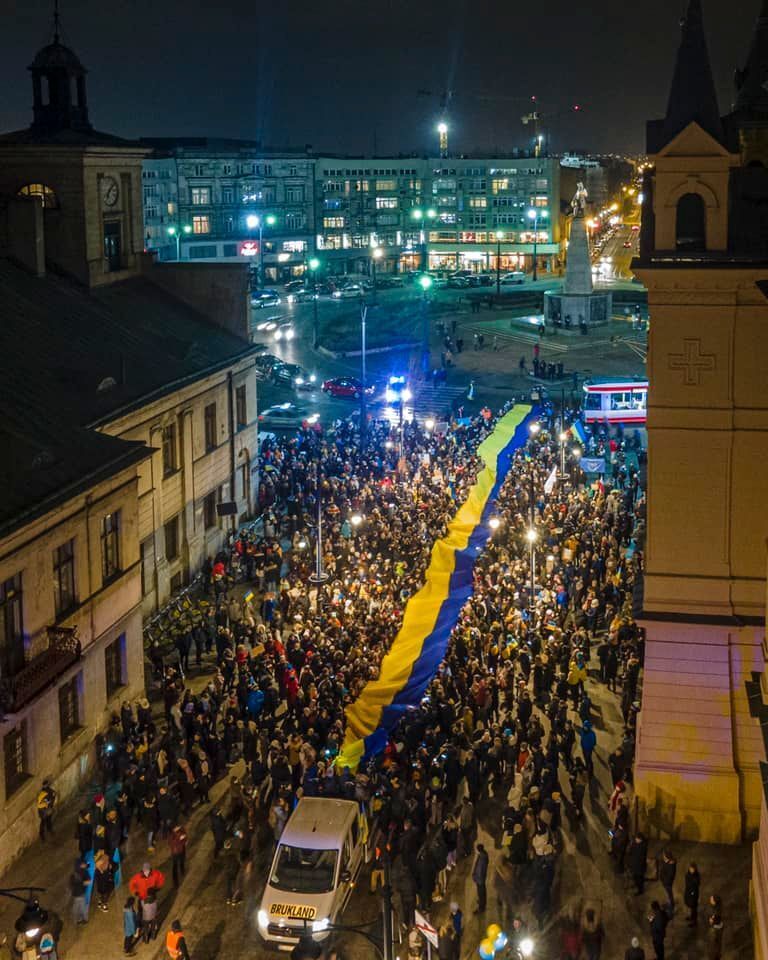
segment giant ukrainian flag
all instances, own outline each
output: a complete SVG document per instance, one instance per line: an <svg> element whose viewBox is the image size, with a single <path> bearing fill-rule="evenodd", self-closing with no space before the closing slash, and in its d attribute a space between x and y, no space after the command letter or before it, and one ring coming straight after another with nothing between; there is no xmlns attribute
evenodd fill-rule
<svg viewBox="0 0 768 960"><path fill-rule="evenodd" d="M383 659L379 678L367 684L358 698L346 711L346 735L337 765L355 770L362 759L384 750L390 732L408 709L417 707L446 653L449 638L463 606L472 593L474 565L490 534L488 521L493 513L500 488L509 471L515 450L524 444L528 436L527 421L532 407L523 405L515 407L498 421L495 428L477 449L484 464L467 498L449 525L446 535L435 543L423 587L407 602L401 627L388 654Z"/></svg>

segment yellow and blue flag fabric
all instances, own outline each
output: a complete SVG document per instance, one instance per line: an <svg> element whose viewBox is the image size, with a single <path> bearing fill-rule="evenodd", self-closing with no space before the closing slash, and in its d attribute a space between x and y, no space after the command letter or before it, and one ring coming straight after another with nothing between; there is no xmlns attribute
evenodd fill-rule
<svg viewBox="0 0 768 960"><path fill-rule="evenodd" d="M569 427L569 432L572 438L582 444L587 444L587 437L585 429L581 421L577 420Z"/></svg>
<svg viewBox="0 0 768 960"><path fill-rule="evenodd" d="M345 740L336 765L356 770L362 760L380 753L385 748L390 733L408 710L418 707L428 686L445 656L450 636L463 606L472 593L474 565L490 535L488 521L493 514L500 489L509 471L515 451L524 445L528 437L528 422L532 413L530 405L515 406L499 420L494 429L479 446L477 451L484 464L467 498L449 524L446 535L434 544L423 587L407 602L401 627L389 651L382 661L379 677L367 684L356 701L347 708Z"/></svg>

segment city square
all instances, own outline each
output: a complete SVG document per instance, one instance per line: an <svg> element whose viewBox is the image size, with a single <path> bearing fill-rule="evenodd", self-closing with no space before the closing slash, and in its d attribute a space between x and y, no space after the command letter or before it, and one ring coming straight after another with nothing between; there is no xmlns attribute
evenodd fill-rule
<svg viewBox="0 0 768 960"><path fill-rule="evenodd" d="M3 505L0 509L0 960L88 960L119 955L182 960L288 955L294 960L567 960L768 957L768 795L765 616L768 521L762 465L768 452L768 392L762 365L768 318L768 9L763 0L735 19L711 0L688 0L681 20L662 8L617 32L618 67L584 65L609 8L555 9L547 62L560 92L532 58L530 85L502 79L513 15L493 2L499 36L481 41L467 11L417 11L399 86L382 86L380 72L399 61L399 42L372 8L330 24L301 0L271 11L179 10L178 51L158 48L159 10L117 9L110 24L89 0L73 7L35 0L29 10L7 9L6 103L0 111L0 417ZM173 87L184 45L203 41L210 52ZM288 37L315 89L297 89ZM449 70L435 44L455 49ZM144 64L131 91L125 70ZM346 52L326 57L331 35Z"/></svg>

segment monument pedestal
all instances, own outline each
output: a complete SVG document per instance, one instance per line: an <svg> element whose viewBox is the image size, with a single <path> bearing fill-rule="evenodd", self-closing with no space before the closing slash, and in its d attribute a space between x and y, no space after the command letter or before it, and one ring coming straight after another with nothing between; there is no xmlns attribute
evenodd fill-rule
<svg viewBox="0 0 768 960"><path fill-rule="evenodd" d="M546 291L544 295L544 314L546 323L578 329L608 322L612 314L612 292L595 292L593 287L588 239L585 226L583 205L577 202L580 192L574 202L574 213L568 246L565 279L562 292Z"/></svg>

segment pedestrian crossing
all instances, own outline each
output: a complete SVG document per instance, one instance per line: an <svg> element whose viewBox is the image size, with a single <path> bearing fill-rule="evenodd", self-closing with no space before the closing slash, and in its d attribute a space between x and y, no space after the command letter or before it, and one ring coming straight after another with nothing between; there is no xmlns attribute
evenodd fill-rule
<svg viewBox="0 0 768 960"><path fill-rule="evenodd" d="M465 338L465 351L471 348L471 338L475 333L482 334L485 339L484 350L492 350L494 337L498 337L498 343L503 346L513 344L519 346L526 346L531 347L538 343L543 354L555 354L566 353L569 348L568 344L557 342L551 337L540 338L537 333L514 329L506 330L498 330L481 325L471 325L466 328L470 336Z"/></svg>
<svg viewBox="0 0 768 960"><path fill-rule="evenodd" d="M468 387L444 384L433 385L431 381L427 384L419 383L413 386L414 396L404 407L403 415L406 422L413 419L422 424L430 418L437 422L450 417L455 408L467 399ZM369 409L372 416L377 419L387 420L395 426L399 421L399 411L397 407L378 404Z"/></svg>

